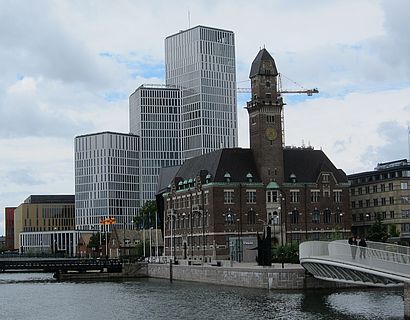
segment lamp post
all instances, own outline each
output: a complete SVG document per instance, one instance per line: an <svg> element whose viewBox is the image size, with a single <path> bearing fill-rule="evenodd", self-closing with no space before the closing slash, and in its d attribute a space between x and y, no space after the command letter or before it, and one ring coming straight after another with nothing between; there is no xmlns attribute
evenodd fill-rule
<svg viewBox="0 0 410 320"><path fill-rule="evenodd" d="M286 212L286 199L283 193L280 195L281 199L280 216L280 224L281 242L281 246L285 245L284 244L283 228L283 224L285 224L285 233L286 231L286 223L287 219L285 214L285 220L283 217L283 212ZM286 240L286 235L285 237L285 242Z"/></svg>
<svg viewBox="0 0 410 320"><path fill-rule="evenodd" d="M362 236L364 237L366 235L366 231L365 220L369 220L370 214L368 213L366 213L363 221L363 232Z"/></svg>
<svg viewBox="0 0 410 320"><path fill-rule="evenodd" d="M174 218L175 216L174 209L171 209L171 213L169 213L170 219L170 238L171 256L174 262L175 262L175 222Z"/></svg>
<svg viewBox="0 0 410 320"><path fill-rule="evenodd" d="M145 235L145 219L143 216L143 250L144 262L145 260L146 254L146 250Z"/></svg>
<svg viewBox="0 0 410 320"><path fill-rule="evenodd" d="M54 227L53 240L54 256L55 258L57 255L57 229L58 228Z"/></svg>
<svg viewBox="0 0 410 320"><path fill-rule="evenodd" d="M150 243L149 252L150 256L149 257L149 262L151 262L152 256L152 233L153 227L149 227L151 228L148 230L150 230L149 239L150 239L149 242Z"/></svg>
<svg viewBox="0 0 410 320"><path fill-rule="evenodd" d="M240 218L237 218L237 222L238 224L237 229L238 239L238 262L242 262L242 237L241 226L241 222Z"/></svg>
<svg viewBox="0 0 410 320"><path fill-rule="evenodd" d="M156 261L158 262L159 253L158 250L158 213L156 210L155 222L156 236L155 234L156 238Z"/></svg>

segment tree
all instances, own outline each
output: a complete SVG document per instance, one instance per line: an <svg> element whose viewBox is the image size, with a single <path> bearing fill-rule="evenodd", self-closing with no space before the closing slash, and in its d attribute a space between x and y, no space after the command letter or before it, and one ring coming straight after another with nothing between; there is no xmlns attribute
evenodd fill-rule
<svg viewBox="0 0 410 320"><path fill-rule="evenodd" d="M272 262L277 263L299 263L299 245L296 243L292 243L281 246L280 246L272 250Z"/></svg>
<svg viewBox="0 0 410 320"><path fill-rule="evenodd" d="M389 237L394 238L396 238L400 236L400 232L397 228L397 225L393 224L391 224L389 228Z"/></svg>
<svg viewBox="0 0 410 320"><path fill-rule="evenodd" d="M133 220L134 224L138 230L142 229L146 229L155 226L155 220L157 209L156 201L151 200L146 202L145 203L141 209L140 208L139 216L135 216Z"/></svg>
<svg viewBox="0 0 410 320"><path fill-rule="evenodd" d="M91 236L89 241L87 245L87 247L91 249L94 248L96 249L100 247L101 245L105 243L105 235L103 232L101 235L101 244L100 241L100 234L99 232L95 234L94 234Z"/></svg>
<svg viewBox="0 0 410 320"><path fill-rule="evenodd" d="M367 239L371 241L380 242L386 242L388 238L387 226L382 224L382 221L380 217L377 217L375 222L374 223L369 229Z"/></svg>
<svg viewBox="0 0 410 320"><path fill-rule="evenodd" d="M332 241L336 240L340 240L343 239L343 234L340 227L338 226L335 227L335 231L336 232L332 233Z"/></svg>

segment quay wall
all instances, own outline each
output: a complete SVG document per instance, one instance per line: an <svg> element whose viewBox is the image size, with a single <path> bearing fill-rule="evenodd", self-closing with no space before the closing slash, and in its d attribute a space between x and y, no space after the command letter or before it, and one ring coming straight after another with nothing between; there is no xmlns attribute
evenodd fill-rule
<svg viewBox="0 0 410 320"><path fill-rule="evenodd" d="M117 280L139 278L144 278L148 276L148 263L123 263L122 268L122 272L117 273L107 272L85 272L81 273L77 272L65 273L55 273L54 277L60 281L104 281Z"/></svg>
<svg viewBox="0 0 410 320"><path fill-rule="evenodd" d="M353 286L339 283L320 280L305 274L305 271L298 264L293 267L282 269L271 267L261 267L255 268L214 266L206 265L194 266L161 264L148 264L148 277L155 278L170 279L172 272L172 280L179 280L213 284L235 286L252 288L294 290L320 288L343 288L351 287Z"/></svg>

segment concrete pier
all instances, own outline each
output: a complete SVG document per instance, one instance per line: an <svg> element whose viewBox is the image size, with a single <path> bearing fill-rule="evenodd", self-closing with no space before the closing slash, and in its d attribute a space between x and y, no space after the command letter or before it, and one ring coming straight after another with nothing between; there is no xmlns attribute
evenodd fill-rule
<svg viewBox="0 0 410 320"><path fill-rule="evenodd" d="M213 284L275 290L293 290L319 288L338 288L359 287L355 285L320 280L306 274L304 269L299 264L287 265L282 269L280 265L268 267L261 267L244 263L233 265L232 267L223 265L219 266L203 264L204 265L184 265L182 264L172 265L172 279L171 277L170 266L167 264L148 264L148 272L147 276L151 278L156 278L198 282Z"/></svg>
<svg viewBox="0 0 410 320"><path fill-rule="evenodd" d="M410 283L406 282L408 283L404 283L404 295L403 293L404 301L404 319L409 320L410 320Z"/></svg>

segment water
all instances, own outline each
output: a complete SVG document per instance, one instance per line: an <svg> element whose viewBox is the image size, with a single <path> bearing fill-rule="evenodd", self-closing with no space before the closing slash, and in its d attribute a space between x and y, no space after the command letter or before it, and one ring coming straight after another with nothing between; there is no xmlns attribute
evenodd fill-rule
<svg viewBox="0 0 410 320"><path fill-rule="evenodd" d="M363 319L403 319L403 308L402 289L392 290L356 290L330 291L326 290L283 292L220 286L175 281L171 283L165 280L151 279L117 282L55 282L50 274L7 274L0 274L0 320L8 320L31 319L35 320L62 319L66 320L143 319L244 319L330 319L334 320Z"/></svg>

